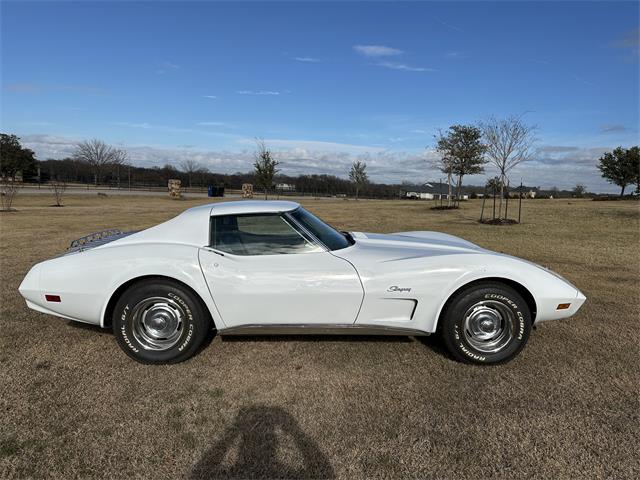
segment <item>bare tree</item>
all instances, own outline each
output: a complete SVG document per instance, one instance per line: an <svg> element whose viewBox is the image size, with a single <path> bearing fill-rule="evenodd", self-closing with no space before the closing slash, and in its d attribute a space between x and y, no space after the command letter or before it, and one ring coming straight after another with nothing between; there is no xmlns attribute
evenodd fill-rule
<svg viewBox="0 0 640 480"><path fill-rule="evenodd" d="M2 208L1 211L11 211L14 198L17 193L19 189L19 185L12 179L7 177L3 177L0 181L0 200Z"/></svg>
<svg viewBox="0 0 640 480"><path fill-rule="evenodd" d="M490 118L480 124L487 147L486 154L489 160L499 171L501 180L498 218L502 218L502 206L504 195L504 186L508 184L508 173L516 166L533 158L536 127L524 123L521 116L510 116L503 119Z"/></svg>
<svg viewBox="0 0 640 480"><path fill-rule="evenodd" d="M199 166L195 172L193 173L198 176L199 180L201 186L204 186L206 182L206 179L210 172L207 166Z"/></svg>
<svg viewBox="0 0 640 480"><path fill-rule="evenodd" d="M116 168L117 187L120 188L120 172L122 168L128 166L128 155L126 151L118 149L113 149L113 157L111 163L111 165Z"/></svg>
<svg viewBox="0 0 640 480"><path fill-rule="evenodd" d="M66 182L59 180L54 180L49 183L49 188L52 190L57 207L63 207L63 195L66 190L67 186Z"/></svg>
<svg viewBox="0 0 640 480"><path fill-rule="evenodd" d="M188 185L190 189L192 186L192 178L194 174L198 173L199 169L201 168L199 163L193 159L186 159L180 163L181 170L187 174L188 180Z"/></svg>
<svg viewBox="0 0 640 480"><path fill-rule="evenodd" d="M94 172L95 185L99 184L103 170L106 166L114 161L115 154L116 150L115 150L104 142L96 139L81 142L75 147L74 157L79 160L84 162L90 165Z"/></svg>
<svg viewBox="0 0 640 480"><path fill-rule="evenodd" d="M264 189L264 195L266 200L267 198L269 189L273 186L274 175L279 171L277 168L279 162L273 158L271 153L266 146L263 140L257 138L257 150L255 154L254 173L256 184Z"/></svg>
<svg viewBox="0 0 640 480"><path fill-rule="evenodd" d="M368 176L366 170L366 162L357 161L353 162L349 174L349 178L351 182L355 185L356 190L355 199L358 199L359 192L362 187L368 183Z"/></svg>

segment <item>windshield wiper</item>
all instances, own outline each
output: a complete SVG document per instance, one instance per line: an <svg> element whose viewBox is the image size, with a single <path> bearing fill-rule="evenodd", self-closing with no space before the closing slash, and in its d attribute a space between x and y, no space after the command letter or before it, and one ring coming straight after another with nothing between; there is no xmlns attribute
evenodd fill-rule
<svg viewBox="0 0 640 480"><path fill-rule="evenodd" d="M349 232L345 231L341 231L340 233L348 240L351 245L355 244L355 240L354 238Z"/></svg>

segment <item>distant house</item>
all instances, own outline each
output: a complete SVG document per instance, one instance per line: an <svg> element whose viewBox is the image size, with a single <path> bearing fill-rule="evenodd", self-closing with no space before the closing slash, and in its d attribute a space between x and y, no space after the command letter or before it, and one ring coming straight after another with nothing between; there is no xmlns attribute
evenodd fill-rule
<svg viewBox="0 0 640 480"><path fill-rule="evenodd" d="M419 187L416 187L414 190L406 192L406 198L431 200L448 200L449 195L448 192L448 185L443 183L427 183ZM461 199L466 200L469 198L469 194L461 194ZM456 197L454 187L452 198Z"/></svg>
<svg viewBox="0 0 640 480"><path fill-rule="evenodd" d="M527 199L535 199L538 192L533 189L528 190L530 191L522 191L522 198ZM507 193L510 199L511 198L519 198L520 196L520 190L518 189Z"/></svg>
<svg viewBox="0 0 640 480"><path fill-rule="evenodd" d="M283 183L279 183L275 185L276 190L283 191L295 191L296 189L295 185L291 184Z"/></svg>

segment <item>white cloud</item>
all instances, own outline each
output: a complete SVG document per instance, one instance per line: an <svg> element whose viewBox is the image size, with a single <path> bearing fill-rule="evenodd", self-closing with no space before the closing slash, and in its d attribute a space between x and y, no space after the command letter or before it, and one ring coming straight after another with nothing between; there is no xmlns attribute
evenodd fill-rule
<svg viewBox="0 0 640 480"><path fill-rule="evenodd" d="M405 71L420 72L433 72L437 70L429 68L408 65L403 63L391 62L379 62L374 65L392 69Z"/></svg>
<svg viewBox="0 0 640 480"><path fill-rule="evenodd" d="M132 128L139 128L146 129L155 128L150 124L145 122L141 123L127 122L114 122L113 124L118 126L122 126Z"/></svg>
<svg viewBox="0 0 640 480"><path fill-rule="evenodd" d="M583 84L591 87L595 87L596 85L593 83L581 77L574 75L573 74L573 78L577 81Z"/></svg>
<svg viewBox="0 0 640 480"><path fill-rule="evenodd" d="M38 159L56 158L58 159L71 156L76 146L82 139L42 134L34 134L32 135L20 135L21 143L26 147L31 149L35 152Z"/></svg>
<svg viewBox="0 0 640 480"><path fill-rule="evenodd" d="M131 122L114 122L111 124L118 126L137 129L155 130L173 134L195 134L205 136L212 136L232 138L235 139L240 137L234 134L218 132L209 130L178 127L163 125L150 124L146 122L137 123Z"/></svg>
<svg viewBox="0 0 640 480"><path fill-rule="evenodd" d="M240 95L271 95L276 96L281 94L282 93L278 91L262 90L239 90L235 92Z"/></svg>
<svg viewBox="0 0 640 480"><path fill-rule="evenodd" d="M451 59L461 59L466 58L469 56L465 53L460 51L449 51L444 54L445 59L446 58Z"/></svg>
<svg viewBox="0 0 640 480"><path fill-rule="evenodd" d="M312 63L316 63L320 62L320 59L312 57L293 57L293 60L300 62Z"/></svg>
<svg viewBox="0 0 640 480"><path fill-rule="evenodd" d="M375 57L392 56L399 55L403 53L403 51L398 49L386 46L380 45L355 45L353 48L356 52L362 55L369 57Z"/></svg>
<svg viewBox="0 0 640 480"><path fill-rule="evenodd" d="M301 152L317 151L330 152L359 153L370 152L379 152L384 150L383 147L360 145L312 140L296 140L268 138L264 140L267 145L271 147L294 149ZM255 145L255 139L242 138L236 143L247 145Z"/></svg>
<svg viewBox="0 0 640 480"><path fill-rule="evenodd" d="M164 61L156 71L157 74L163 74L168 72L169 71L173 70L177 70L181 67L180 66L174 63L168 61Z"/></svg>
<svg viewBox="0 0 640 480"><path fill-rule="evenodd" d="M640 48L640 30L637 26L636 28L625 33L625 35L618 41L613 44L614 47L619 48L625 50L627 54L624 58L625 62L630 63L637 63L639 59Z"/></svg>
<svg viewBox="0 0 640 480"><path fill-rule="evenodd" d="M54 126L55 124L56 123L45 121L28 121L24 122L20 122L17 124L21 126L38 127L45 127Z"/></svg>
<svg viewBox="0 0 640 480"><path fill-rule="evenodd" d="M230 128L234 126L226 122L212 121L204 121L202 122L198 122L197 125L200 126L206 126L221 127L225 127Z"/></svg>
<svg viewBox="0 0 640 480"><path fill-rule="evenodd" d="M216 99L219 97L212 95L203 95L203 98L212 99Z"/></svg>
<svg viewBox="0 0 640 480"><path fill-rule="evenodd" d="M417 183L439 180L443 175L431 166L431 161L437 158L437 153L432 149L413 151L390 150L374 146L356 145L310 140L265 139L267 145L281 163L280 167L283 174L291 175L308 174L329 174L345 177L352 162L358 160L366 162L371 179L376 182L399 183L405 180ZM526 185L547 188L554 186L565 189L573 188L576 183L584 183L590 191L615 193L618 189L602 179L596 167L598 159L605 151L609 151L615 146L591 148L584 148L568 145L546 145L538 149L535 159L517 166L510 173L511 184L519 184L521 177ZM133 163L142 166L161 166L167 163L177 165L185 159L194 159L216 172L227 173L251 171L254 157L255 140L241 137L238 141L240 151L204 149L194 145L183 145L172 148L124 144L120 148L126 149ZM48 135L20 135L22 144L35 151L38 159L63 158L71 155L79 139ZM495 168L487 164L485 175L471 176L464 181L470 185L481 185L490 177L496 175Z"/></svg>
<svg viewBox="0 0 640 480"><path fill-rule="evenodd" d="M605 124L600 127L601 132L606 133L622 133L627 131L628 130L624 125L618 124Z"/></svg>
<svg viewBox="0 0 640 480"><path fill-rule="evenodd" d="M438 23L451 29L456 31L460 32L464 31L462 29L452 24L446 22L437 17L434 17L434 18Z"/></svg>

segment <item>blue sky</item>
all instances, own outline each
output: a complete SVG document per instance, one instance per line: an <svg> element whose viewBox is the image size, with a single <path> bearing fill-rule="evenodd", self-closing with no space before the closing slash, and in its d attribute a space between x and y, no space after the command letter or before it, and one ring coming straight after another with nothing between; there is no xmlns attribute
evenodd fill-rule
<svg viewBox="0 0 640 480"><path fill-rule="evenodd" d="M67 156L79 139L98 137L127 149L134 164L157 165L193 157L216 172L250 171L255 137L263 137L281 160L283 173L333 173L344 177L352 160L365 159L373 180L389 182L434 180L442 176L430 167L434 133L452 124L476 122L491 115L525 114L526 121L539 126L537 159L513 172L531 185L570 187L581 181L593 190L616 190L600 179L594 164L604 150L639 143L638 3L592 2L308 3L113 2L109 3L2 2L2 131L19 134L40 158ZM485 180L478 176L467 181L479 184Z"/></svg>

